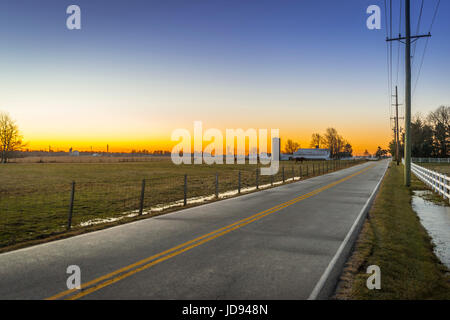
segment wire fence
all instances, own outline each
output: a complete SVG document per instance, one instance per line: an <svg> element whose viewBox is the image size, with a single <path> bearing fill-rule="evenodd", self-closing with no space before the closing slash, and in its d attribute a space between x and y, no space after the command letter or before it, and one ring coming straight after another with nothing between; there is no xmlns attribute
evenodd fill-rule
<svg viewBox="0 0 450 320"><path fill-rule="evenodd" d="M365 160L337 161L325 161L282 164L277 174L271 176L261 175L259 167L251 166L234 170L219 170L213 174L208 170L204 173L186 174L179 173L170 175L125 181L87 181L45 185L28 185L15 188L0 189L0 248L24 241L47 237L71 229L77 229L134 218L146 215L157 215L164 211L203 203L288 183L338 170L364 162Z"/></svg>

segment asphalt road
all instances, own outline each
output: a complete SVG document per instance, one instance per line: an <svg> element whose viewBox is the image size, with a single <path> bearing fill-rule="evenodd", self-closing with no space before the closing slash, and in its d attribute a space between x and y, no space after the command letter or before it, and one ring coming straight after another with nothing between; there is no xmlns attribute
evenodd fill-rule
<svg viewBox="0 0 450 320"><path fill-rule="evenodd" d="M310 179L258 192L183 210L103 230L7 253L0 254L0 299L39 299L52 298L99 299L308 299L317 286L361 212L385 172L388 162L384 160L360 165ZM82 290L68 291L66 281L69 276L66 272L68 265L78 265L81 271Z"/></svg>

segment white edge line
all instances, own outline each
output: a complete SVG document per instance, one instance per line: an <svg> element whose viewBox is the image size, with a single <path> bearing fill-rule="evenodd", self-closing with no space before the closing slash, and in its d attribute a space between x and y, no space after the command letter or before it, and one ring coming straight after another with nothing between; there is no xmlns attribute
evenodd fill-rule
<svg viewBox="0 0 450 320"><path fill-rule="evenodd" d="M382 176L373 191L371 195L366 202L345 238L338 249L336 253L330 262L319 280L307 300L316 300L318 296L322 290L324 286L336 264L338 259L341 255L350 240L350 239L357 227L362 217L363 217L371 202L375 196L384 177L389 166L389 162Z"/></svg>

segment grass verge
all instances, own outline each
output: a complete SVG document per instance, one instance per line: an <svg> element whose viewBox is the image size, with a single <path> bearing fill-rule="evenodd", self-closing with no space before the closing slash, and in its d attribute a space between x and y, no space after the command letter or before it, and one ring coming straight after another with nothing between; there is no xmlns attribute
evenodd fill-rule
<svg viewBox="0 0 450 320"><path fill-rule="evenodd" d="M374 203L357 241L355 248L344 269L333 299L372 300L389 300L394 299L411 300L434 299L450 299L450 276L447 269L434 254L431 240L411 206L412 191L422 185L417 179L413 179L412 187L408 188L403 186L403 166L398 166L391 164ZM381 270L381 290L369 290L365 284L370 275L366 273L367 267L371 265L378 265Z"/></svg>

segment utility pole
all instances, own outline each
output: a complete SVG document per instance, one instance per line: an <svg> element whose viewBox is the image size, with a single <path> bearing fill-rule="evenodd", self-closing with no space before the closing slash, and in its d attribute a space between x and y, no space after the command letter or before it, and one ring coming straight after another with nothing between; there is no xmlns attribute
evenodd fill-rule
<svg viewBox="0 0 450 320"><path fill-rule="evenodd" d="M410 131L411 123L411 43L413 38L415 42L420 38L427 37L431 37L431 34L411 36L410 7L410 0L405 0L405 37L401 37L401 35L397 38L386 39L386 41L399 41L405 44L405 139L404 156L405 160L404 179L405 186L410 186L411 178L411 129ZM401 41L405 39L405 42Z"/></svg>
<svg viewBox="0 0 450 320"><path fill-rule="evenodd" d="M394 118L393 117L394 123L394 132L396 144L396 158L397 166L398 166L400 162L399 147L400 146L399 135L400 128L399 127L399 123L398 106L399 106L398 99L398 88L396 85L395 92L395 98L396 100L394 105L396 108L396 114Z"/></svg>
<svg viewBox="0 0 450 320"><path fill-rule="evenodd" d="M399 125L398 108L399 104L398 103L398 88L396 85L396 133L397 149L396 147L397 153L397 165L399 165L400 160L399 149L400 145L399 138L399 132L400 130Z"/></svg>
<svg viewBox="0 0 450 320"><path fill-rule="evenodd" d="M411 132L410 128L411 124L411 49L410 16L410 0L405 0L405 16L406 26L405 30L406 36L405 64L406 79L405 82L405 148L404 152L405 160L405 167L404 180L405 186L410 186L411 176Z"/></svg>

